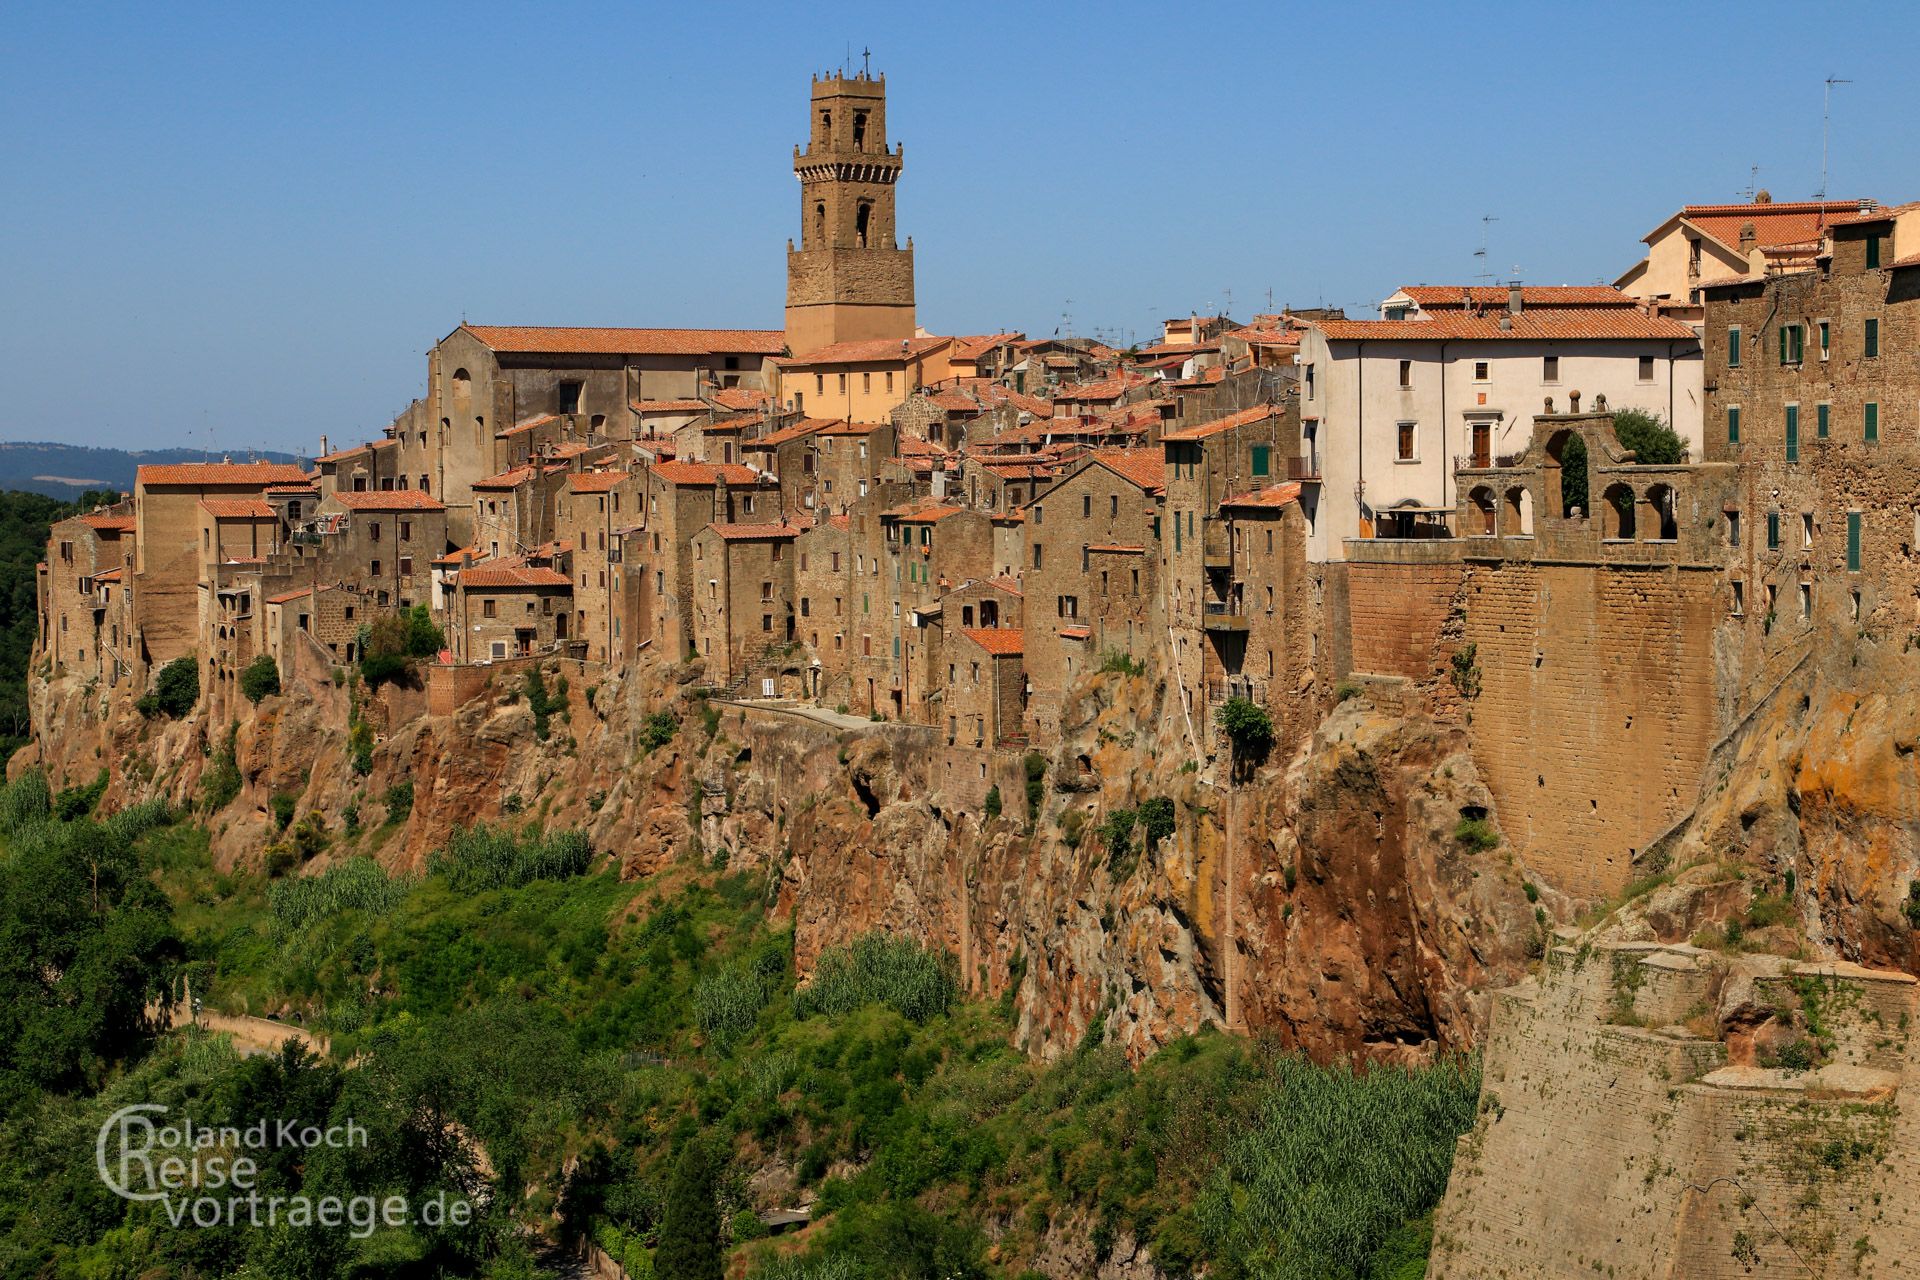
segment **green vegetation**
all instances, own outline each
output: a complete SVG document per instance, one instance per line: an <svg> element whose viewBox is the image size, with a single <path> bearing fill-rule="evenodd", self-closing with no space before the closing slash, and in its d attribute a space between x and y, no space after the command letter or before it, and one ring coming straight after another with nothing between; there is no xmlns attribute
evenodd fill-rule
<svg viewBox="0 0 1920 1280"><path fill-rule="evenodd" d="M435 656L445 645L444 635L434 623L428 605L422 604L381 617L358 632L361 674L370 690L390 682L412 682L417 661Z"/></svg>
<svg viewBox="0 0 1920 1280"><path fill-rule="evenodd" d="M1623 448L1634 452L1636 463L1648 465L1671 465L1686 461L1687 449L1684 441L1659 414L1636 408L1627 408L1615 412L1611 418L1616 437Z"/></svg>
<svg viewBox="0 0 1920 1280"><path fill-rule="evenodd" d="M63 789L53 800L53 815L63 821L70 821L90 816L97 806L109 783L109 771L103 767L92 782Z"/></svg>
<svg viewBox="0 0 1920 1280"><path fill-rule="evenodd" d="M1497 829L1487 818L1467 818L1463 817L1453 831L1454 839L1472 852L1486 852L1498 847L1502 840Z"/></svg>
<svg viewBox="0 0 1920 1280"><path fill-rule="evenodd" d="M1045 778L1047 763L1045 755L1036 751L1028 753L1024 758L1026 797L1030 822L1037 823L1045 793Z"/></svg>
<svg viewBox="0 0 1920 1280"><path fill-rule="evenodd" d="M382 801L386 811L386 822L393 823L405 821L412 813L415 801L414 782L407 780L390 785L384 794Z"/></svg>
<svg viewBox="0 0 1920 1280"><path fill-rule="evenodd" d="M281 691L280 677L277 664L272 657L262 653L254 659L242 673L240 681L241 692L252 704L257 704L266 697L278 695Z"/></svg>
<svg viewBox="0 0 1920 1280"><path fill-rule="evenodd" d="M1569 434L1558 458L1560 469L1562 511L1570 515L1577 508L1590 515L1589 501L1588 452L1583 438L1576 434Z"/></svg>
<svg viewBox="0 0 1920 1280"><path fill-rule="evenodd" d="M550 694L541 671L538 667L531 667L526 670L523 682L523 691L534 718L534 731L536 738L544 742L549 738L551 730L551 717L555 711L565 712L565 679L561 678L558 694Z"/></svg>
<svg viewBox="0 0 1920 1280"><path fill-rule="evenodd" d="M1144 663L1122 650L1109 650L1104 653L1100 669L1101 673L1111 673L1129 676L1138 676L1144 674L1146 669Z"/></svg>
<svg viewBox="0 0 1920 1280"><path fill-rule="evenodd" d="M1003 801L999 787L996 783L988 791L984 800L984 812L987 819L992 820L1000 817L1003 809Z"/></svg>
<svg viewBox="0 0 1920 1280"><path fill-rule="evenodd" d="M679 722L671 712L663 710L649 715L643 723L639 735L640 746L644 752L650 752L668 744L678 731Z"/></svg>
<svg viewBox="0 0 1920 1280"><path fill-rule="evenodd" d="M89 491L72 503L64 503L41 494L16 491L0 492L0 764L28 739L29 723L26 677L37 632L37 588L35 566L45 556L51 524L117 500L117 493Z"/></svg>
<svg viewBox="0 0 1920 1280"><path fill-rule="evenodd" d="M197 658L186 656L171 661L161 668L150 691L136 700L136 708L143 717L152 718L162 715L177 719L190 714L198 702L200 689Z"/></svg>
<svg viewBox="0 0 1920 1280"><path fill-rule="evenodd" d="M1216 712L1216 723L1229 740L1235 774L1241 777L1264 761L1272 746L1274 735L1272 719L1268 712L1256 702L1244 696L1237 695L1226 700Z"/></svg>
<svg viewBox="0 0 1920 1280"><path fill-rule="evenodd" d="M214 869L205 831L166 823L164 809L58 823L43 781L33 774L0 791L0 922L23 941L0 992L0 1252L26 1274L538 1276L541 1241L592 1237L639 1278L745 1273L753 1280L1018 1277L1055 1226L1109 1250L1122 1230L1147 1243L1167 1273L1332 1278L1417 1275L1454 1140L1471 1122L1478 1080L1471 1064L1349 1073L1212 1031L1176 1041L1135 1069L1095 1025L1077 1048L1049 1065L1007 1043L1014 1004L965 1001L953 958L880 933L823 952L796 983L791 932L768 919L765 876L677 866L638 884L601 870L576 832L479 828L457 832L420 877L394 877L365 857L285 880ZM359 1241L344 1233L173 1228L158 1213L99 1194L90 1137L102 1117L126 1098L155 1098L208 1125L250 1114L355 1117L373 1136L366 1152L274 1168L271 1189L420 1195L437 1187L481 1192L479 1218L466 1230L391 1229ZM142 1011L183 976L213 1009L285 1009L331 1037L332 1058L236 1057L221 1039L182 1033L155 1039ZM764 1240L748 1178L777 1160L814 1196L816 1222L803 1241ZM89 992L97 1017L71 1028L49 982ZM66 953L34 949L49 920L71 926ZM1154 840L1164 810L1148 801L1134 820ZM1027 963L1016 953L1005 976L1018 991Z"/></svg>

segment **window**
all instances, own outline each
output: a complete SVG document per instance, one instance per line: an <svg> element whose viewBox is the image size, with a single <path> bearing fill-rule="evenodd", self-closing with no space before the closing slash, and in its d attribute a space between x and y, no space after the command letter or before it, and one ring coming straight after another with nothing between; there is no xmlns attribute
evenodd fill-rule
<svg viewBox="0 0 1920 1280"><path fill-rule="evenodd" d="M1727 436L1729 444L1738 444L1740 440L1740 408L1736 406L1729 406L1727 410Z"/></svg>
<svg viewBox="0 0 1920 1280"><path fill-rule="evenodd" d="M1251 472L1254 477L1266 477L1270 475L1270 464L1271 446L1265 445L1254 445L1251 451Z"/></svg>
<svg viewBox="0 0 1920 1280"><path fill-rule="evenodd" d="M863 371L861 376L862 378L862 389L863 393L871 393L871 371Z"/></svg>
<svg viewBox="0 0 1920 1280"><path fill-rule="evenodd" d="M1109 513L1110 519L1117 518L1118 514L1119 500L1119 495L1117 494L1110 494Z"/></svg>
<svg viewBox="0 0 1920 1280"><path fill-rule="evenodd" d="M1820 360L1825 361L1829 359L1831 347L1831 327L1828 321L1822 320L1817 323L1817 334Z"/></svg>
<svg viewBox="0 0 1920 1280"><path fill-rule="evenodd" d="M1397 461L1415 461L1416 424L1412 422L1399 422L1397 426Z"/></svg>
<svg viewBox="0 0 1920 1280"><path fill-rule="evenodd" d="M1823 402L1816 405L1816 435L1818 439L1828 439L1830 434L1830 403Z"/></svg>
<svg viewBox="0 0 1920 1280"><path fill-rule="evenodd" d="M482 611L485 618L493 618L497 617L497 601L492 598L488 598L483 601Z"/></svg>
<svg viewBox="0 0 1920 1280"><path fill-rule="evenodd" d="M410 576L413 571L413 559L411 555L403 555L399 557L398 568L400 575L405 576Z"/></svg>
<svg viewBox="0 0 1920 1280"><path fill-rule="evenodd" d="M1316 373L1314 364L1310 363L1306 366L1307 400L1314 400L1316 391Z"/></svg>
<svg viewBox="0 0 1920 1280"><path fill-rule="evenodd" d="M1870 236L1865 239L1865 268L1870 269L1878 269L1881 264L1880 237Z"/></svg>
<svg viewBox="0 0 1920 1280"><path fill-rule="evenodd" d="M1490 364L1486 361L1477 361L1474 365L1474 381L1479 382L1485 382L1490 380Z"/></svg>
<svg viewBox="0 0 1920 1280"><path fill-rule="evenodd" d="M1732 583L1732 604L1731 611L1734 616L1741 616L1744 612L1744 583L1735 579Z"/></svg>
<svg viewBox="0 0 1920 1280"><path fill-rule="evenodd" d="M382 569L382 565L380 560L376 559L370 562L370 575L377 577L381 575Z"/></svg>
<svg viewBox="0 0 1920 1280"><path fill-rule="evenodd" d="M1856 573L1861 571L1862 512L1850 510L1847 514L1847 542L1846 546L1847 568L1849 572Z"/></svg>
<svg viewBox="0 0 1920 1280"><path fill-rule="evenodd" d="M1799 601L1800 617L1804 620L1810 619L1811 613L1811 603L1812 589L1810 583L1802 582L1799 586Z"/></svg>
<svg viewBox="0 0 1920 1280"><path fill-rule="evenodd" d="M1654 358L1650 356L1640 356L1638 360L1638 381L1645 383L1652 383L1654 376Z"/></svg>
<svg viewBox="0 0 1920 1280"><path fill-rule="evenodd" d="M1785 442L1786 460L1791 463L1798 461L1799 447L1799 406L1790 404L1785 408Z"/></svg>
<svg viewBox="0 0 1920 1280"><path fill-rule="evenodd" d="M1775 511L1767 513L1767 546L1769 550L1777 550L1781 542L1781 530L1780 513Z"/></svg>
<svg viewBox="0 0 1920 1280"><path fill-rule="evenodd" d="M1865 442L1870 444L1878 442L1878 406L1876 402L1867 402L1863 407L1863 429Z"/></svg>
<svg viewBox="0 0 1920 1280"><path fill-rule="evenodd" d="M579 413L582 383L578 381L562 381L558 384L557 399L557 412L563 414L574 414Z"/></svg>
<svg viewBox="0 0 1920 1280"><path fill-rule="evenodd" d="M1741 355L1741 330L1737 325L1727 329L1727 367L1732 368L1739 368Z"/></svg>
<svg viewBox="0 0 1920 1280"><path fill-rule="evenodd" d="M1814 530L1814 517L1812 512L1801 512L1802 542L1802 548L1811 548L1813 544Z"/></svg>
<svg viewBox="0 0 1920 1280"><path fill-rule="evenodd" d="M817 394L824 394L824 375L816 372L816 385L815 389Z"/></svg>
<svg viewBox="0 0 1920 1280"><path fill-rule="evenodd" d="M1740 545L1740 513L1736 511L1730 511L1726 513L1728 524L1728 538L1730 546L1736 548Z"/></svg>
<svg viewBox="0 0 1920 1280"><path fill-rule="evenodd" d="M399 522L399 537L402 542L406 542L411 540L411 522L403 520Z"/></svg>
<svg viewBox="0 0 1920 1280"><path fill-rule="evenodd" d="M1559 379L1559 356L1543 356L1542 367L1542 381L1546 383L1557 383Z"/></svg>
<svg viewBox="0 0 1920 1280"><path fill-rule="evenodd" d="M1864 322L1864 332L1863 336L1864 354L1865 358L1877 358L1878 354L1879 323L1877 318L1869 317Z"/></svg>
<svg viewBox="0 0 1920 1280"><path fill-rule="evenodd" d="M1398 369L1399 373L1399 380L1398 385L1403 388L1411 388L1411 374L1412 360L1404 359L1399 361Z"/></svg>
<svg viewBox="0 0 1920 1280"><path fill-rule="evenodd" d="M1783 366L1802 363L1804 351L1804 326L1797 324L1780 325L1779 334L1779 350L1780 362Z"/></svg>
<svg viewBox="0 0 1920 1280"><path fill-rule="evenodd" d="M845 373L837 374L837 388L838 392L844 394L847 390L847 376Z"/></svg>
<svg viewBox="0 0 1920 1280"><path fill-rule="evenodd" d="M1091 505L1090 495L1083 495L1083 518L1090 517Z"/></svg>

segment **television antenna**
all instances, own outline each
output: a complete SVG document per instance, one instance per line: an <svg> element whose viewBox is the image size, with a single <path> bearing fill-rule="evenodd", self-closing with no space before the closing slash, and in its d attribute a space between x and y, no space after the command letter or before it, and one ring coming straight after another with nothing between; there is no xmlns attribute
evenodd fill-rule
<svg viewBox="0 0 1920 1280"><path fill-rule="evenodd" d="M1852 84L1851 80L1830 75L1824 80L1823 109L1822 177L1817 199L1824 201L1827 197L1829 169L1831 118L1831 102L1832 88L1838 84Z"/></svg>
<svg viewBox="0 0 1920 1280"><path fill-rule="evenodd" d="M1487 270L1488 244L1490 224L1499 220L1497 216L1484 214L1480 220L1482 224L1482 233L1479 246L1474 255L1478 269L1475 276L1476 280L1487 281L1494 279L1494 274Z"/></svg>
<svg viewBox="0 0 1920 1280"><path fill-rule="evenodd" d="M1742 193L1745 203L1752 203L1758 191L1757 177L1760 166L1756 163L1750 166L1750 181L1748 186Z"/></svg>

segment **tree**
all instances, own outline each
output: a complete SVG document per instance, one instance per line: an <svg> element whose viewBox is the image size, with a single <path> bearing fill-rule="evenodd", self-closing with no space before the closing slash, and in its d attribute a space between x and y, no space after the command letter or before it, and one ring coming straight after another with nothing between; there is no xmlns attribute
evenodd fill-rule
<svg viewBox="0 0 1920 1280"><path fill-rule="evenodd" d="M1584 440L1577 434L1570 434L1560 457L1562 512L1570 515L1575 508L1587 513L1589 505L1588 456Z"/></svg>
<svg viewBox="0 0 1920 1280"><path fill-rule="evenodd" d="M675 1165L667 1191L665 1215L655 1256L655 1271L662 1280L722 1280L724 1270L720 1237L720 1220L715 1195L716 1176L712 1157L699 1140L686 1142Z"/></svg>
<svg viewBox="0 0 1920 1280"><path fill-rule="evenodd" d="M1227 700L1216 713L1216 723L1230 740L1236 769L1242 769L1263 760L1271 747L1273 736L1272 720L1267 711L1247 697L1237 695Z"/></svg>
<svg viewBox="0 0 1920 1280"><path fill-rule="evenodd" d="M1616 437L1623 448L1634 452L1636 463L1650 465L1671 465L1685 461L1687 454L1685 442L1659 414L1635 408L1627 408L1613 413L1613 426Z"/></svg>
<svg viewBox="0 0 1920 1280"><path fill-rule="evenodd" d="M280 678L277 664L272 657L262 653L243 671L240 683L241 690L251 703L257 704L265 697L277 695L281 692Z"/></svg>
<svg viewBox="0 0 1920 1280"><path fill-rule="evenodd" d="M191 713L198 701L200 688L197 659L191 655L172 660L161 669L150 692L137 700L136 707L142 715L150 717L161 713L176 719Z"/></svg>
<svg viewBox="0 0 1920 1280"><path fill-rule="evenodd" d="M443 632L433 621L429 607L424 603L413 606L405 615L407 626L407 652L409 656L422 659L436 656L446 645Z"/></svg>

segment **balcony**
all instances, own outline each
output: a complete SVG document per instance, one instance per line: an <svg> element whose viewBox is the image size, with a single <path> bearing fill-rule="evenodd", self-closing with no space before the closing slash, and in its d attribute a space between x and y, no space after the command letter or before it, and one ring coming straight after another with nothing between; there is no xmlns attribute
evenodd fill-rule
<svg viewBox="0 0 1920 1280"><path fill-rule="evenodd" d="M1207 601L1203 603L1202 625L1204 630L1227 632L1248 630L1248 621L1239 604L1233 602Z"/></svg>
<svg viewBox="0 0 1920 1280"><path fill-rule="evenodd" d="M1290 481L1306 483L1319 483L1321 479L1320 465L1317 456L1293 456L1286 459L1286 478Z"/></svg>
<svg viewBox="0 0 1920 1280"><path fill-rule="evenodd" d="M1202 536L1202 556L1204 566L1209 569L1230 569L1232 565L1232 555L1229 529L1224 521L1214 517L1208 517L1203 521Z"/></svg>

